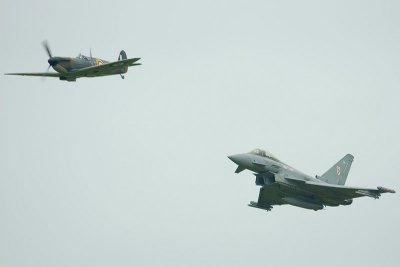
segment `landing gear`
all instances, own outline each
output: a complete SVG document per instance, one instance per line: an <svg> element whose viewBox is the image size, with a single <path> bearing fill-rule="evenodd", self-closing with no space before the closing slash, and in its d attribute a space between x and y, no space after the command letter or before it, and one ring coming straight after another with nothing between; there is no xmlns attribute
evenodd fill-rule
<svg viewBox="0 0 400 267"><path fill-rule="evenodd" d="M124 79L125 78L124 75L120 74L121 78Z"/></svg>

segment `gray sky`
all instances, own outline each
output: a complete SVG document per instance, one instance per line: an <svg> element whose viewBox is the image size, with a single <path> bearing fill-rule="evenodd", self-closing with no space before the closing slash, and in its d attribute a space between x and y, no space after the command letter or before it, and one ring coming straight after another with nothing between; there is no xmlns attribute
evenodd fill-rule
<svg viewBox="0 0 400 267"><path fill-rule="evenodd" d="M55 56L75 56L80 52L110 60L117 59L120 49L125 49L129 57L142 57L142 66L130 68L124 81L117 76L94 79L83 79L70 83L48 78L0 76L0 267L47 266L287 266L336 266L340 264L359 266L398 266L400 241L399 194L382 196L379 200L364 198L355 200L353 205L316 212L288 206L277 207L269 213L247 207L249 200L257 200L259 190L250 171L234 174L236 166L225 157L260 147L270 151L283 161L311 175L322 174L347 152L356 157L346 184L369 187L385 186L400 190L399 173L400 129L399 108L400 30L399 3L395 1L176 1L29 1L21 2L2 0L0 4L1 72L46 71L48 58L40 43L47 38Z"/></svg>

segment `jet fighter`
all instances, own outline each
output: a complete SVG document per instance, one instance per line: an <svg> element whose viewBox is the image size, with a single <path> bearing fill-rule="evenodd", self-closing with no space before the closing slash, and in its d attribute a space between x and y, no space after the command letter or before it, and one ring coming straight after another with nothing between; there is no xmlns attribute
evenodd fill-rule
<svg viewBox="0 0 400 267"><path fill-rule="evenodd" d="M276 205L283 205L287 204L307 209L316 210L320 210L327 206L333 207L343 205L351 205L354 198L362 197L366 196L378 199L382 193L395 193L394 190L383 187L378 187L375 189L344 186L354 158L351 154L347 154L321 176L316 175L315 178L305 174L295 169L278 159L270 153L264 150L259 149L255 149L249 153L240 154L228 156L228 158L238 165L235 172L238 173L246 169L252 171L256 177L255 181L256 185L261 186L257 202L251 201L249 206L270 211Z"/></svg>

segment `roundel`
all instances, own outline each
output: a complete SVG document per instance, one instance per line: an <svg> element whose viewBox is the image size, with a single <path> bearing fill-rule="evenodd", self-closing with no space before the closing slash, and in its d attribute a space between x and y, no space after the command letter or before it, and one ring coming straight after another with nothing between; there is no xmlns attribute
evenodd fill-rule
<svg viewBox="0 0 400 267"><path fill-rule="evenodd" d="M336 168L337 175L340 176L341 172L341 169L339 165L337 165Z"/></svg>

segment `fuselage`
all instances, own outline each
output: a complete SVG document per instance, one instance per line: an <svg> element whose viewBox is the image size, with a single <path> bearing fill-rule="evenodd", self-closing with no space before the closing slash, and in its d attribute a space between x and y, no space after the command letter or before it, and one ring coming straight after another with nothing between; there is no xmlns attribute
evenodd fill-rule
<svg viewBox="0 0 400 267"><path fill-rule="evenodd" d="M54 70L66 76L73 76L76 71L94 66L98 66L109 63L108 61L98 58L94 58L82 55L78 55L76 58L66 57L51 57L48 62ZM126 73L128 68L126 66L122 66L119 68L113 69L111 72L95 74L88 75L84 75L84 77L92 77Z"/></svg>
<svg viewBox="0 0 400 267"><path fill-rule="evenodd" d="M301 185L304 182L326 183L325 182L305 174L286 164L279 160L271 154L263 150L255 149L249 153L239 154L229 156L227 157L239 166L236 172L240 172L245 169L249 170L256 173L256 184L265 188L275 188L269 192L269 200L276 205L288 204L308 209L318 210L323 209L324 205L328 205L320 199L316 198L314 194ZM340 205L335 202L332 202L332 206ZM269 207L264 209L270 209Z"/></svg>
<svg viewBox="0 0 400 267"><path fill-rule="evenodd" d="M351 205L354 198L366 196L374 198L379 198L382 193L395 193L394 190L383 187L378 187L375 189L358 187L344 186L351 166L354 158L352 154L347 154L320 176L312 177L303 173L284 163L271 154L261 149L256 149L248 153L238 154L227 157L238 165L235 172L238 173L246 169L255 172L256 179L255 181L256 185L261 186L258 202L251 202L249 206L261 209L271 210L273 205L282 205L287 204L307 209L320 210L327 206Z"/></svg>
<svg viewBox="0 0 400 267"><path fill-rule="evenodd" d="M230 159L239 166L259 174L264 173L284 173L290 176L295 176L295 177L306 181L323 182L322 181L299 171L276 158L271 154L259 149L256 149L251 152L247 153L232 155L228 157Z"/></svg>
<svg viewBox="0 0 400 267"><path fill-rule="evenodd" d="M23 76L46 77L56 77L62 80L72 82L81 77L94 77L114 75L120 75L122 79L126 78L123 74L127 73L129 67L142 64L137 62L141 58L127 58L126 52L122 49L120 52L117 60L110 62L99 58L95 58L91 56L87 56L80 54L76 57L65 57L53 56L48 43L44 40L43 45L49 57L48 59L49 67L47 72L29 72L5 73L5 75L18 75ZM48 72L51 66L56 72Z"/></svg>

